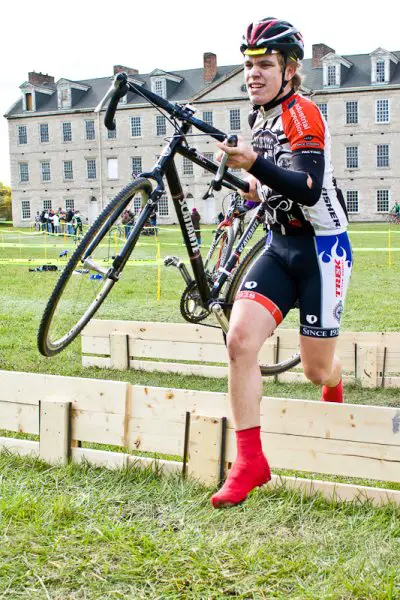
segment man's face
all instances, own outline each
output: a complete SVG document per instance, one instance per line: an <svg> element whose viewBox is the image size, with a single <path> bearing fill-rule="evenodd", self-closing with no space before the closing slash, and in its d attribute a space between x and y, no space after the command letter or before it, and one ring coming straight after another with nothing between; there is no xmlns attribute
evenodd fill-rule
<svg viewBox="0 0 400 600"><path fill-rule="evenodd" d="M282 83L282 71L277 54L266 54L258 56L246 56L244 66L245 79L250 99L253 104L263 105L274 99L278 93Z"/></svg>

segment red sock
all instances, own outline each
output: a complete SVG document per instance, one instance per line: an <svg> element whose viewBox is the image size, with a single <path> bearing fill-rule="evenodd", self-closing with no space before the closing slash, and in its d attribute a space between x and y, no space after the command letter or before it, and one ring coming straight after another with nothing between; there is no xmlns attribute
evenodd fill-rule
<svg viewBox="0 0 400 600"><path fill-rule="evenodd" d="M236 432L237 448L237 458L223 486L217 493L212 496L211 501L214 508L218 508L235 505L245 500L251 490L268 482L271 477L271 473L267 460L264 455L262 449L260 433L260 426Z"/></svg>
<svg viewBox="0 0 400 600"><path fill-rule="evenodd" d="M322 401L328 402L343 403L343 383L341 379L340 381L335 387L331 387L324 385L322 388Z"/></svg>

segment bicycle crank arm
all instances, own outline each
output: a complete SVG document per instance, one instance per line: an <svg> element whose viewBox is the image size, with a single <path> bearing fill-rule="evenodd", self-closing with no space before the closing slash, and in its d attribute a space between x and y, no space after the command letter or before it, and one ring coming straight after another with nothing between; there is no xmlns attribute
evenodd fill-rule
<svg viewBox="0 0 400 600"><path fill-rule="evenodd" d="M229 322L225 314L221 305L217 302L213 302L209 307L209 309L216 317L224 333L227 334L229 326Z"/></svg>
<svg viewBox="0 0 400 600"><path fill-rule="evenodd" d="M177 257L171 256L169 256L164 259L164 264L166 267L171 266L178 268L184 280L187 285L192 284L193 280L185 264Z"/></svg>

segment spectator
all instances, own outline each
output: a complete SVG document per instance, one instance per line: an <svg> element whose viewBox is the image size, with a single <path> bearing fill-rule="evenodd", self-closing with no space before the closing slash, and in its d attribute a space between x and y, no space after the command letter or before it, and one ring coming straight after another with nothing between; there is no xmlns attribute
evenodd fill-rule
<svg viewBox="0 0 400 600"><path fill-rule="evenodd" d="M83 233L83 229L82 218L80 214L79 210L76 210L73 217L72 222L72 224L75 236L79 235L78 234L78 230L79 231L81 235Z"/></svg>
<svg viewBox="0 0 400 600"><path fill-rule="evenodd" d="M44 231L46 230L47 226L47 221L46 212L44 209L41 213L40 218L41 226L41 230Z"/></svg>
<svg viewBox="0 0 400 600"><path fill-rule="evenodd" d="M121 216L121 221L124 226L125 236L126 239L129 235L131 230L135 222L135 216L133 212L127 209L125 210L124 210Z"/></svg>
<svg viewBox="0 0 400 600"><path fill-rule="evenodd" d="M41 227L41 216L38 210L35 217L35 229L39 231L40 231Z"/></svg>
<svg viewBox="0 0 400 600"><path fill-rule="evenodd" d="M199 213L196 208L193 208L192 211L191 218L196 235L197 239L199 245L201 245L201 241L200 222L201 218Z"/></svg>
<svg viewBox="0 0 400 600"><path fill-rule="evenodd" d="M54 233L58 234L60 231L60 225L59 227L60 220L58 214L54 213L52 219L52 223L53 233Z"/></svg>
<svg viewBox="0 0 400 600"><path fill-rule="evenodd" d="M67 211L66 215L67 233L69 235L73 235L74 231L73 224L72 226L72 221L74 216L74 212L71 208Z"/></svg>

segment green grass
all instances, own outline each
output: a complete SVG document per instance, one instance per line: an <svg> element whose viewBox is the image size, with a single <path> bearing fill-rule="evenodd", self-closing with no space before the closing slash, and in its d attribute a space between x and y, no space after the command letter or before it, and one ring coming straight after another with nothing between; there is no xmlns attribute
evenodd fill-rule
<svg viewBox="0 0 400 600"><path fill-rule="evenodd" d="M71 600L128 598L133 599L224 599L228 598L359 599L381 600L400 598L400 510L391 506L378 509L365 505L328 503L317 496L307 500L294 492L256 490L245 504L229 511L213 511L209 504L210 491L192 481L186 482L131 468L113 472L86 466L50 467L37 460L14 457L5 452L0 455L0 598ZM28 258L33 248L0 247L0 363L2 369L122 380L139 384L226 391L226 380L170 375L82 368L79 340L54 359L42 358L36 349L36 328L58 274L29 272L28 265L6 265L1 260L10 257ZM355 252L354 271L342 325L346 330L398 331L400 320L399 286L400 252L393 252L390 269L386 252ZM161 303L156 300L156 266L138 266L130 268L100 311L103 318L181 322L178 300L183 284L177 271L161 268ZM347 402L400 407L399 390L363 390L355 385L346 387ZM354 248L387 247L387 226L362 224L350 228ZM321 391L308 384L277 384L265 382L264 394L318 400ZM160 233L161 254L185 254L178 233L172 227ZM154 244L137 248L140 257L154 255ZM400 248L400 229L391 231L392 248ZM294 310L288 324L294 327L297 316ZM52 252L58 258L61 239Z"/></svg>

